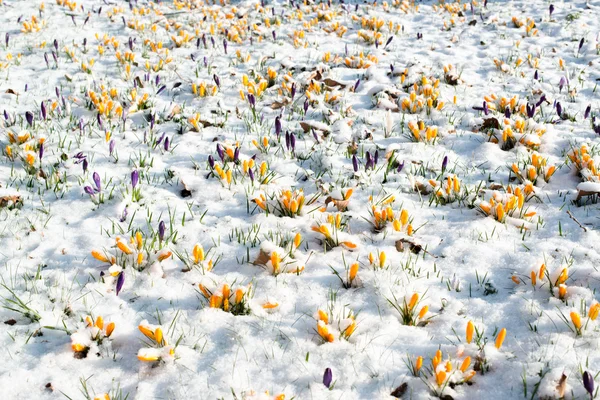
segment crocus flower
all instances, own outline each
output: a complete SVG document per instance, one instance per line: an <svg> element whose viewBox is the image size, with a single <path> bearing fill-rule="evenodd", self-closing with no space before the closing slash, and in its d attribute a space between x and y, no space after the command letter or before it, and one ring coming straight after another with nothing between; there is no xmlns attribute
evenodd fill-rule
<svg viewBox="0 0 600 400"><path fill-rule="evenodd" d="M47 112L45 104L46 103L42 101L41 104L40 109L41 107L41 115L43 120L46 120Z"/></svg>
<svg viewBox="0 0 600 400"><path fill-rule="evenodd" d="M281 125L281 120L280 116L277 116L275 119L275 132L277 137L279 138L281 131L282 126Z"/></svg>
<svg viewBox="0 0 600 400"><path fill-rule="evenodd" d="M584 113L584 120L588 118L590 114L591 110L591 104L587 106Z"/></svg>
<svg viewBox="0 0 600 400"><path fill-rule="evenodd" d="M567 81L565 77L564 76L562 77L561 78L559 82L559 92L561 92L563 88L567 83Z"/></svg>
<svg viewBox="0 0 600 400"><path fill-rule="evenodd" d="M128 212L127 207L125 207L120 218L120 222L125 222L125 221L127 217Z"/></svg>
<svg viewBox="0 0 600 400"><path fill-rule="evenodd" d="M560 102L557 102L556 105L556 110L557 114L561 119L562 117L562 106Z"/></svg>
<svg viewBox="0 0 600 400"><path fill-rule="evenodd" d="M449 157L445 156L442 163L442 175L445 171L448 163L448 158Z"/></svg>
<svg viewBox="0 0 600 400"><path fill-rule="evenodd" d="M165 225L164 221L160 221L158 229L159 240L162 242L164 240L165 230Z"/></svg>
<svg viewBox="0 0 600 400"><path fill-rule="evenodd" d="M554 13L554 9L555 9L553 4L550 4L549 9L549 15L551 18L553 11Z"/></svg>
<svg viewBox="0 0 600 400"><path fill-rule="evenodd" d="M96 192L101 192L101 180L99 174L96 172L94 172L93 175L93 180L96 187Z"/></svg>
<svg viewBox="0 0 600 400"><path fill-rule="evenodd" d="M590 396L590 399L593 399L594 387L594 380L592 375L587 371L585 371L583 375L583 383L584 387Z"/></svg>
<svg viewBox="0 0 600 400"><path fill-rule="evenodd" d="M503 328L498 334L495 341L495 346L498 350L499 349L501 348L503 343L506 336L506 328Z"/></svg>
<svg viewBox="0 0 600 400"><path fill-rule="evenodd" d="M330 368L326 368L323 377L323 384L328 388L332 387L331 386L332 380L332 372Z"/></svg>
<svg viewBox="0 0 600 400"><path fill-rule="evenodd" d="M122 271L118 276L116 286L116 294L118 295L122 288L124 283L124 271Z"/></svg>
<svg viewBox="0 0 600 400"><path fill-rule="evenodd" d="M33 120L34 116L32 112L28 111L25 114L26 120L29 126L32 126L33 124Z"/></svg>
<svg viewBox="0 0 600 400"><path fill-rule="evenodd" d="M135 189L138 183L139 177L139 172L136 170L134 170L131 174L131 182L133 189Z"/></svg>

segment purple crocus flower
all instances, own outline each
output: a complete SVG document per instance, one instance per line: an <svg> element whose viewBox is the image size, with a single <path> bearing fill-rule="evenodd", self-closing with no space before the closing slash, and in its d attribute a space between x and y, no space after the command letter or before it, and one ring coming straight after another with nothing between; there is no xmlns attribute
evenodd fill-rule
<svg viewBox="0 0 600 400"><path fill-rule="evenodd" d="M326 368L323 377L323 383L328 389L331 387L332 379L332 372L330 368Z"/></svg>
<svg viewBox="0 0 600 400"><path fill-rule="evenodd" d="M390 36L387 41L384 47L387 47L392 41L394 37L395 36Z"/></svg>
<svg viewBox="0 0 600 400"><path fill-rule="evenodd" d="M290 136L290 145L293 152L295 150L296 138L294 133L293 132Z"/></svg>
<svg viewBox="0 0 600 400"><path fill-rule="evenodd" d="M276 41L276 33L274 29L272 32L272 34L273 40Z"/></svg>
<svg viewBox="0 0 600 400"><path fill-rule="evenodd" d="M58 43L57 39L54 39L53 44L54 47L57 52L58 50Z"/></svg>
<svg viewBox="0 0 600 400"><path fill-rule="evenodd" d="M559 92L561 92L563 88L567 83L567 81L565 77L564 76L562 77L561 78L559 82Z"/></svg>
<svg viewBox="0 0 600 400"><path fill-rule="evenodd" d="M227 54L227 41L225 38L223 41L223 45L225 54Z"/></svg>
<svg viewBox="0 0 600 400"><path fill-rule="evenodd" d="M371 154L367 150L366 157L366 161L365 170L368 170L371 166L372 168L373 160Z"/></svg>
<svg viewBox="0 0 600 400"><path fill-rule="evenodd" d="M254 173L252 169L250 169L248 170L248 174L249 176L251 181L254 182Z"/></svg>
<svg viewBox="0 0 600 400"><path fill-rule="evenodd" d="M165 230L166 229L164 221L160 221L158 228L158 232L159 240L162 242L164 240Z"/></svg>
<svg viewBox="0 0 600 400"><path fill-rule="evenodd" d="M585 371L583 375L583 383L584 387L590 396L590 399L593 399L594 387L594 380L592 375L587 371Z"/></svg>
<svg viewBox="0 0 600 400"><path fill-rule="evenodd" d="M48 53L44 53L44 59L48 69L49 67L50 69L49 64Z"/></svg>
<svg viewBox="0 0 600 400"><path fill-rule="evenodd" d="M356 92L360 84L361 80L359 79L358 79L355 84L353 90L353 92Z"/></svg>
<svg viewBox="0 0 600 400"><path fill-rule="evenodd" d="M562 117L562 106L560 102L557 102L556 105L556 110L557 114L561 119Z"/></svg>
<svg viewBox="0 0 600 400"><path fill-rule="evenodd" d="M97 122L100 129L103 129L103 124L102 119L99 113L97 115Z"/></svg>
<svg viewBox="0 0 600 400"><path fill-rule="evenodd" d="M505 110L505 118L510 118L511 114L510 108L508 107L506 107Z"/></svg>
<svg viewBox="0 0 600 400"><path fill-rule="evenodd" d="M448 158L449 157L445 156L442 163L442 173L444 173L447 167L448 162Z"/></svg>
<svg viewBox="0 0 600 400"><path fill-rule="evenodd" d="M43 143L41 144L40 145L39 151L39 155L40 161L43 157L44 151L44 147Z"/></svg>
<svg viewBox="0 0 600 400"><path fill-rule="evenodd" d="M93 196L95 194L94 189L90 186L85 186L84 188L84 192L91 196Z"/></svg>
<svg viewBox="0 0 600 400"><path fill-rule="evenodd" d="M94 172L93 175L93 180L96 187L96 191L99 192L101 192L101 180L99 174L96 172Z"/></svg>
<svg viewBox="0 0 600 400"><path fill-rule="evenodd" d="M208 162L211 169L214 169L215 162L214 159L215 158L211 155L209 155L208 158Z"/></svg>
<svg viewBox="0 0 600 400"><path fill-rule="evenodd" d="M120 222L125 222L127 217L128 211L127 207L125 207L120 218Z"/></svg>
<svg viewBox="0 0 600 400"><path fill-rule="evenodd" d="M131 180L132 188L135 189L138 183L139 178L139 174L138 170L134 170L131 174Z"/></svg>
<svg viewBox="0 0 600 400"><path fill-rule="evenodd" d="M116 286L116 295L118 296L123 286L125 277L124 276L124 271L122 271L118 276Z"/></svg>
<svg viewBox="0 0 600 400"><path fill-rule="evenodd" d="M224 152L222 147L218 142L216 148L217 153L221 160L222 162L224 159Z"/></svg>
<svg viewBox="0 0 600 400"><path fill-rule="evenodd" d="M256 99L254 95L252 94L248 94L248 101L251 107L254 108L256 104Z"/></svg>
<svg viewBox="0 0 600 400"><path fill-rule="evenodd" d="M538 70L536 70L534 74L534 78L535 80L539 80Z"/></svg>
<svg viewBox="0 0 600 400"><path fill-rule="evenodd" d="M213 78L217 87L220 88L220 79L216 73L215 75L214 73Z"/></svg>
<svg viewBox="0 0 600 400"><path fill-rule="evenodd" d="M291 100L293 100L295 96L296 92L296 83L294 83L296 82L292 83L291 92Z"/></svg>
<svg viewBox="0 0 600 400"><path fill-rule="evenodd" d="M41 105L41 115L43 120L46 120L47 112L46 107L44 102L42 100Z"/></svg>
<svg viewBox="0 0 600 400"><path fill-rule="evenodd" d="M355 173L358 171L358 161L356 156L354 154L352 157L352 161L353 169Z"/></svg>
<svg viewBox="0 0 600 400"><path fill-rule="evenodd" d="M305 101L303 105L304 113L305 114L307 113L309 106L309 104L308 99L305 99Z"/></svg>
<svg viewBox="0 0 600 400"><path fill-rule="evenodd" d="M400 173L404 167L405 163L404 160L403 162L399 164L397 168L397 172Z"/></svg>
<svg viewBox="0 0 600 400"><path fill-rule="evenodd" d="M587 106L584 113L584 120L588 118L590 114L591 110L591 104Z"/></svg>
<svg viewBox="0 0 600 400"><path fill-rule="evenodd" d="M167 86L166 85L162 85L159 89L156 94L158 95L159 94L166 89Z"/></svg>
<svg viewBox="0 0 600 400"><path fill-rule="evenodd" d="M277 137L279 138L281 131L282 127L281 124L281 120L280 116L277 116L275 119L275 132Z"/></svg>
<svg viewBox="0 0 600 400"><path fill-rule="evenodd" d="M290 135L288 131L286 131L285 136L285 141L286 147L289 151L290 147Z"/></svg>
<svg viewBox="0 0 600 400"><path fill-rule="evenodd" d="M553 4L550 4L549 9L549 16L551 17L553 12L554 12L555 7L554 6Z"/></svg>
<svg viewBox="0 0 600 400"><path fill-rule="evenodd" d="M27 122L29 126L32 126L33 124L33 120L34 116L32 112L28 111L27 111L25 115L26 119Z"/></svg>
<svg viewBox="0 0 600 400"><path fill-rule="evenodd" d="M109 154L112 155L116 144L115 140L114 139L109 142Z"/></svg>
<svg viewBox="0 0 600 400"><path fill-rule="evenodd" d="M166 137L164 142L164 146L163 147L165 151L169 151L169 139L170 138Z"/></svg>
<svg viewBox="0 0 600 400"><path fill-rule="evenodd" d="M485 115L487 116L489 112L489 109L486 101L484 101L483 104L483 110Z"/></svg>
<svg viewBox="0 0 600 400"><path fill-rule="evenodd" d="M8 48L10 36L11 35L7 32L5 35L5 43L7 48Z"/></svg>
<svg viewBox="0 0 600 400"><path fill-rule="evenodd" d="M546 101L546 96L544 95L542 95L538 102L537 102L535 106L538 107L539 107L543 104L542 103Z"/></svg>
<svg viewBox="0 0 600 400"><path fill-rule="evenodd" d="M377 165L378 161L378 150L376 150L374 154L373 163L375 165Z"/></svg>
<svg viewBox="0 0 600 400"><path fill-rule="evenodd" d="M84 158L82 163L82 167L84 174L87 170L88 166L88 162L86 158Z"/></svg>
<svg viewBox="0 0 600 400"><path fill-rule="evenodd" d="M236 147L234 151L234 153L233 162L237 163L239 159L240 149L240 147Z"/></svg>

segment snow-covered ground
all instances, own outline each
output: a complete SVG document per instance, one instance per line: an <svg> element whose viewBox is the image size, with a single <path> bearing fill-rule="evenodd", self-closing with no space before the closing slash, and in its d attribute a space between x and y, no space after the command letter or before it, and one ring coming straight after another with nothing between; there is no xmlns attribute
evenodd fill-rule
<svg viewBox="0 0 600 400"><path fill-rule="evenodd" d="M0 0L0 245L1 391L5 399L384 399L401 398L424 399L590 398L597 394L592 382L600 371L599 266L600 126L600 0L564 1L413 2L406 0L373 3L224 1Z"/></svg>

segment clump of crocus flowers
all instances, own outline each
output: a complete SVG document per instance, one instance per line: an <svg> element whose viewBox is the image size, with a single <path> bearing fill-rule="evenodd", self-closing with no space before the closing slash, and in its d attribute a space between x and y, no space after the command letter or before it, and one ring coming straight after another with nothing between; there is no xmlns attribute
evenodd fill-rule
<svg viewBox="0 0 600 400"><path fill-rule="evenodd" d="M596 168L597 160L594 160L595 152L590 150L587 145L584 144L577 148L572 149L568 154L569 159L575 166L583 181L596 182L600 182L600 174Z"/></svg>
<svg viewBox="0 0 600 400"><path fill-rule="evenodd" d="M347 233L343 231L347 228L347 219L343 217L341 213L336 213L335 216L332 214L328 214L324 223L318 223L310 228L315 232L321 236L321 239L326 249L331 249L340 246L348 250L355 250L358 246L351 240L351 236Z"/></svg>
<svg viewBox="0 0 600 400"><path fill-rule="evenodd" d="M332 342L343 339L348 340L355 331L357 326L354 313L351 310L340 318L333 321L333 314L319 309L316 314L315 318L317 319L317 334L326 342Z"/></svg>
<svg viewBox="0 0 600 400"><path fill-rule="evenodd" d="M175 360L175 348L168 344L167 340L164 336L163 330L161 326L148 324L148 321L144 320L139 324L138 328L150 342L145 344L149 346L139 349L137 356L139 360L147 362L155 362L160 361L167 362Z"/></svg>
<svg viewBox="0 0 600 400"><path fill-rule="evenodd" d="M105 323L105 322L102 316L98 316L95 320L90 316L86 316L85 320L86 326L82 329L80 329L71 335L71 346L77 357L81 358L85 358L93 343L98 346L100 345L111 336L115 328L115 323L113 322Z"/></svg>
<svg viewBox="0 0 600 400"><path fill-rule="evenodd" d="M532 218L536 213L532 211L528 211L524 208L525 202L525 195L523 190L518 186L513 193L502 193L496 190L493 191L487 200L480 201L478 205L479 209L484 215L492 217L499 222L512 224L519 227L530 228L530 224L525 220Z"/></svg>
<svg viewBox="0 0 600 400"><path fill-rule="evenodd" d="M569 315L571 323L571 325L564 315L561 315L567 325L577 336L583 336L583 331L587 329L589 323L597 319L600 312L600 305L598 302L594 301L590 306L587 312L587 319L584 325L582 321L582 317L579 312L575 311L571 311Z"/></svg>
<svg viewBox="0 0 600 400"><path fill-rule="evenodd" d="M246 315L250 313L250 308L248 302L253 294L252 285L240 286L233 288L228 284L217 285L213 284L207 284L199 283L199 290L207 302L207 307L217 309L237 315Z"/></svg>
<svg viewBox="0 0 600 400"><path fill-rule="evenodd" d="M406 209L402 209L398 212L394 212L391 206L395 199L395 196L388 196L383 199L374 203L372 202L370 211L373 219L371 222L375 231L379 232L385 229L390 222L395 232L404 232L411 237L414 231L412 224L412 219Z"/></svg>
<svg viewBox="0 0 600 400"><path fill-rule="evenodd" d="M414 326L425 326L434 316L428 316L429 312L429 305L420 306L421 302L424 299L417 293L413 293L408 301L406 295L401 302L393 294L393 300L387 299L391 306L399 312L401 321L403 325Z"/></svg>
<svg viewBox="0 0 600 400"><path fill-rule="evenodd" d="M556 165L548 165L548 159L533 151L530 156L525 160L519 163L513 163L511 167L511 172L523 183L531 182L535 186L539 181L548 182L556 170Z"/></svg>
<svg viewBox="0 0 600 400"><path fill-rule="evenodd" d="M262 194L253 200L257 205L257 206L268 214L273 214L277 216L283 217L285 216L293 218L302 215L304 206L306 202L304 194L302 190L281 190L278 195L273 195L268 199Z"/></svg>
<svg viewBox="0 0 600 400"><path fill-rule="evenodd" d="M431 188L432 198L436 203L444 205L458 201L462 201L467 195L457 175L448 175L438 180L430 179L426 182Z"/></svg>
<svg viewBox="0 0 600 400"><path fill-rule="evenodd" d="M440 80L435 78L428 78L423 75L419 81L413 83L409 88L409 96L398 100L400 108L404 112L415 114L425 111L429 115L434 110L442 110L444 106L444 102L438 100L440 95L439 86Z"/></svg>
<svg viewBox="0 0 600 400"><path fill-rule="evenodd" d="M435 144L438 138L438 126L426 126L423 121L418 121L416 124L413 120L408 123L409 135L410 139L416 142L423 142L429 144Z"/></svg>
<svg viewBox="0 0 600 400"><path fill-rule="evenodd" d="M276 276L282 273L291 273L300 274L305 268L303 258L298 249L302 241L301 233L297 233L292 240L285 241L279 246L269 241L262 241L259 254L254 263L262 266L271 274Z"/></svg>
<svg viewBox="0 0 600 400"><path fill-rule="evenodd" d="M124 239L119 236L115 239L116 254L112 255L108 253L97 250L93 250L91 254L96 259L104 263L110 264L112 269L108 268L111 275L122 270L129 265L138 270L143 270L157 262L159 263L173 256L172 252L166 247L156 250L154 248L155 241L149 241L145 239L142 233L139 231L128 240ZM159 238L157 242L161 243L163 238Z"/></svg>
<svg viewBox="0 0 600 400"><path fill-rule="evenodd" d="M204 272L208 272L212 270L218 260L214 261L211 257L207 259L207 254L204 249L203 246L197 243L193 246L191 256L185 257L179 257L186 265L186 271L190 271L191 267L196 267L200 269Z"/></svg>

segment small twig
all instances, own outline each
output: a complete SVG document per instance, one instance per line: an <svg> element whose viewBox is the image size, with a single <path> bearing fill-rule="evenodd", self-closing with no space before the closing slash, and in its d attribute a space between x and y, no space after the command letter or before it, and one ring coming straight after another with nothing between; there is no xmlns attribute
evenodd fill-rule
<svg viewBox="0 0 600 400"><path fill-rule="evenodd" d="M586 228L574 217L570 211L567 211L567 213L571 219L577 223L585 232L587 232L587 228Z"/></svg>

